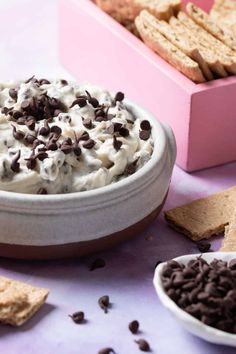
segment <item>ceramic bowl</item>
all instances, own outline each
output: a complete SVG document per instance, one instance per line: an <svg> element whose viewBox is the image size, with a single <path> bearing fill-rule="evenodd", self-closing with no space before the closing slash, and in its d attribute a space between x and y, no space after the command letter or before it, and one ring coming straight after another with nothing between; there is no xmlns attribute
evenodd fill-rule
<svg viewBox="0 0 236 354"><path fill-rule="evenodd" d="M167 295L163 287L161 278L162 270L166 263L166 262L158 265L155 271L154 280L154 285L159 298L161 302L174 316L185 329L189 332L209 342L216 344L228 345L231 346L236 347L236 334L231 334L214 328L206 325L183 310ZM226 261L236 258L236 252L214 252L210 253L202 254L202 258L209 262L211 262L215 258L220 259ZM177 261L181 263L186 264L192 259L194 259L201 254L197 254L195 255L188 255L180 257L174 258Z"/></svg>
<svg viewBox="0 0 236 354"><path fill-rule="evenodd" d="M149 113L127 99L125 102L134 115L144 117L149 120L153 128L152 132L154 140L154 150L151 159L139 170L134 174L115 183L94 190L67 194L53 195L32 195L10 192L0 191L0 256L28 259L46 259L79 256L106 249L125 240L143 230L159 213L165 200L168 190L176 155L176 148L174 136L170 128L159 122Z"/></svg>

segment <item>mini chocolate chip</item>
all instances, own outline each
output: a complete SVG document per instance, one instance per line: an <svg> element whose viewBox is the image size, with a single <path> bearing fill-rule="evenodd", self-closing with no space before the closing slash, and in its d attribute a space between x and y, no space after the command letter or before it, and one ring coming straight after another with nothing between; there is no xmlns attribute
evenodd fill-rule
<svg viewBox="0 0 236 354"><path fill-rule="evenodd" d="M53 117L56 117L61 113L63 112L59 109L55 109L53 115Z"/></svg>
<svg viewBox="0 0 236 354"><path fill-rule="evenodd" d="M60 127L55 125L56 126L52 126L50 129L51 132L56 134L57 136L61 135L62 131Z"/></svg>
<svg viewBox="0 0 236 354"><path fill-rule="evenodd" d="M99 116L104 117L105 115L105 113L103 109L101 108L99 108L95 110L95 116L98 117Z"/></svg>
<svg viewBox="0 0 236 354"><path fill-rule="evenodd" d="M76 144L73 148L73 151L76 156L80 156L81 154L81 150L79 146L77 145Z"/></svg>
<svg viewBox="0 0 236 354"><path fill-rule="evenodd" d="M37 192L37 194L45 195L48 194L47 190L44 188L40 188Z"/></svg>
<svg viewBox="0 0 236 354"><path fill-rule="evenodd" d="M23 139L25 134L23 134L25 133L21 131L16 129L17 128L13 125L12 124L13 132L13 137L17 140L21 140Z"/></svg>
<svg viewBox="0 0 236 354"><path fill-rule="evenodd" d="M74 322L74 323L79 324L83 323L84 321L84 312L80 311L78 312L76 312L71 315L68 316L71 317Z"/></svg>
<svg viewBox="0 0 236 354"><path fill-rule="evenodd" d="M9 108L8 107L4 107L1 109L1 113L6 114L4 115L8 115L9 111Z"/></svg>
<svg viewBox="0 0 236 354"><path fill-rule="evenodd" d="M47 120L45 118L44 122L44 126L40 128L39 133L40 135L44 136L48 136L50 132L50 128Z"/></svg>
<svg viewBox="0 0 236 354"><path fill-rule="evenodd" d="M123 137L125 137L129 136L129 130L127 128L123 127L122 126L119 130L119 134Z"/></svg>
<svg viewBox="0 0 236 354"><path fill-rule="evenodd" d="M117 101L121 101L119 102L123 101L125 96L124 93L120 92L117 92L115 96L115 103Z"/></svg>
<svg viewBox="0 0 236 354"><path fill-rule="evenodd" d="M84 119L83 118L83 123L84 127L86 127L88 129L92 129L93 127L92 120L88 118Z"/></svg>
<svg viewBox="0 0 236 354"><path fill-rule="evenodd" d="M30 106L30 100L25 100L21 103L21 107L23 110L27 110Z"/></svg>
<svg viewBox="0 0 236 354"><path fill-rule="evenodd" d="M130 322L128 327L131 332L131 333L136 334L138 333L139 327L139 322L137 320L133 320L135 321Z"/></svg>
<svg viewBox="0 0 236 354"><path fill-rule="evenodd" d="M64 154L68 154L72 152L72 146L70 145L62 145L60 149L61 149L61 150Z"/></svg>
<svg viewBox="0 0 236 354"><path fill-rule="evenodd" d="M24 116L22 116L17 119L17 124L20 125L25 125L26 117Z"/></svg>
<svg viewBox="0 0 236 354"><path fill-rule="evenodd" d="M122 142L118 140L117 140L116 136L113 136L113 146L116 151L119 151L122 145Z"/></svg>
<svg viewBox="0 0 236 354"><path fill-rule="evenodd" d="M14 119L18 119L23 116L23 113L17 110L14 110L12 115ZM19 125L18 121L17 122Z"/></svg>
<svg viewBox="0 0 236 354"><path fill-rule="evenodd" d="M108 347L109 348L104 348L100 350L99 350L98 354L109 354L114 353L115 354L115 352L112 348Z"/></svg>
<svg viewBox="0 0 236 354"><path fill-rule="evenodd" d="M85 98L81 97L80 97L76 99L75 99L71 105L70 108L74 107L75 105L79 105L80 108L82 108L86 106L87 104L87 102Z"/></svg>
<svg viewBox="0 0 236 354"><path fill-rule="evenodd" d="M151 132L150 130L141 130L139 133L139 135L140 139L146 141L150 138Z"/></svg>
<svg viewBox="0 0 236 354"><path fill-rule="evenodd" d="M201 253L205 253L209 251L210 251L211 245L209 242L199 241L198 242L197 240L196 245L198 249Z"/></svg>
<svg viewBox="0 0 236 354"><path fill-rule="evenodd" d="M232 259L229 263L229 268L233 269L231 270L236 270L236 258L234 259Z"/></svg>
<svg viewBox="0 0 236 354"><path fill-rule="evenodd" d="M28 160L26 164L27 168L32 170L35 169L35 168L37 164L36 160L34 160L36 159L32 157L32 158L30 157L31 158L25 160ZM41 194L43 193L39 193L38 192L36 193Z"/></svg>
<svg viewBox="0 0 236 354"><path fill-rule="evenodd" d="M35 156L35 158L37 158L41 161L42 161L47 158L48 158L48 154L47 153L42 151L43 152L38 152Z"/></svg>
<svg viewBox="0 0 236 354"><path fill-rule="evenodd" d="M92 139L90 139L88 140L83 143L83 147L86 149L92 149L95 145L96 144L94 140Z"/></svg>
<svg viewBox="0 0 236 354"><path fill-rule="evenodd" d="M19 160L21 155L21 151L19 149L18 151L13 159L11 163L11 169L13 172L18 173L20 170L20 165L18 161Z"/></svg>
<svg viewBox="0 0 236 354"><path fill-rule="evenodd" d="M146 131L151 130L151 126L148 120L143 120L142 122L141 120L140 126L141 130L148 130Z"/></svg>
<svg viewBox="0 0 236 354"><path fill-rule="evenodd" d="M80 141L80 140L85 141L89 140L90 138L90 137L87 131L83 131L83 133L79 136L77 140Z"/></svg>
<svg viewBox="0 0 236 354"><path fill-rule="evenodd" d="M64 86L68 85L68 81L64 79L63 79L61 80L60 81L63 86Z"/></svg>
<svg viewBox="0 0 236 354"><path fill-rule="evenodd" d="M150 351L150 347L148 342L147 341L143 339L138 339L140 340L135 340L135 343L137 343L139 347L140 350L145 352L149 352Z"/></svg>
<svg viewBox="0 0 236 354"><path fill-rule="evenodd" d="M95 119L95 121L100 122L105 121L108 119L106 117L99 115L101 116L96 116Z"/></svg>
<svg viewBox="0 0 236 354"><path fill-rule="evenodd" d="M17 101L18 93L17 89L12 88L10 89L9 90L9 95L13 100Z"/></svg>
<svg viewBox="0 0 236 354"><path fill-rule="evenodd" d="M64 139L62 144L71 145L72 145L72 139L69 137L68 137Z"/></svg>
<svg viewBox="0 0 236 354"><path fill-rule="evenodd" d="M30 134L27 134L24 139L28 144L33 144L34 140L38 139L34 136Z"/></svg>
<svg viewBox="0 0 236 354"><path fill-rule="evenodd" d="M135 161L127 165L125 169L124 174L129 175L131 175L135 173L136 171L136 167L138 160L137 158Z"/></svg>
<svg viewBox="0 0 236 354"><path fill-rule="evenodd" d="M51 142L47 145L47 149L51 151L56 151L58 149L58 145L56 143L52 142Z"/></svg>
<svg viewBox="0 0 236 354"><path fill-rule="evenodd" d="M106 263L104 259L98 258L96 259L92 262L92 263L89 268L90 271L93 271L97 269L102 268L106 266Z"/></svg>
<svg viewBox="0 0 236 354"><path fill-rule="evenodd" d="M98 301L98 303L101 309L104 310L104 313L108 313L108 308L110 304L109 296L105 295L101 297L100 297Z"/></svg>
<svg viewBox="0 0 236 354"><path fill-rule="evenodd" d="M40 79L39 81L40 85L49 84L51 84L49 83L51 82L46 79Z"/></svg>
<svg viewBox="0 0 236 354"><path fill-rule="evenodd" d="M97 99L93 97L92 97L87 101L95 108L97 108L99 105L99 103Z"/></svg>
<svg viewBox="0 0 236 354"><path fill-rule="evenodd" d="M31 130L34 130L35 126L35 118L32 116L28 116L25 121L25 125Z"/></svg>

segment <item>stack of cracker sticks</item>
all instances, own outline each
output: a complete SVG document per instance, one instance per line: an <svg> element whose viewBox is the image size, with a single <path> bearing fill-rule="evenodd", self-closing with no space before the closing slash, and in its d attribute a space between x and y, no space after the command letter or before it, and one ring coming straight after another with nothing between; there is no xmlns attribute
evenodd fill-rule
<svg viewBox="0 0 236 354"><path fill-rule="evenodd" d="M190 203L170 210L165 212L165 216L166 220L171 227L177 231L184 234L194 241L198 241L211 238L212 236L224 233L225 235L220 251L236 251L236 186L231 188L204 198L196 200Z"/></svg>
<svg viewBox="0 0 236 354"><path fill-rule="evenodd" d="M236 74L236 40L234 35L236 32L236 2L232 0L223 1L215 0L210 16L205 12L190 2L186 8L187 14L181 11L181 0L96 0L98 5L105 11L134 32L137 32L146 45L152 49L165 60L190 79L197 83L201 83L219 78L224 78L230 75Z"/></svg>

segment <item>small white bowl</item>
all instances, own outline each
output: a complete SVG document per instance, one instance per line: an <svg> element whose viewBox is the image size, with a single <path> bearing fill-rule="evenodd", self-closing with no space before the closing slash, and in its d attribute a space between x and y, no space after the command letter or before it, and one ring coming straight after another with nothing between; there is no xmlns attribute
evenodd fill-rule
<svg viewBox="0 0 236 354"><path fill-rule="evenodd" d="M88 191L67 194L49 195L31 195L19 193L0 191L0 256L34 259L60 258L83 255L110 247L136 234L147 226L159 213L164 203L167 194L176 156L176 148L174 136L170 128L159 122L149 113L130 101L125 100L126 105L135 115L149 120L152 126L152 132L154 143L154 149L151 159L140 169L132 175L117 182L104 187Z"/></svg>
<svg viewBox="0 0 236 354"><path fill-rule="evenodd" d="M166 262L158 265L155 271L154 280L154 285L159 298L161 302L177 319L184 328L189 332L209 342L216 344L228 345L231 346L236 347L236 334L231 334L214 328L206 325L183 310L167 295L163 287L161 277L162 272L163 268L166 264ZM201 255L203 259L209 262L216 258L226 261L236 258L236 252L214 252L202 254L187 255L175 258L173 259L181 263L186 264L192 259L194 259Z"/></svg>

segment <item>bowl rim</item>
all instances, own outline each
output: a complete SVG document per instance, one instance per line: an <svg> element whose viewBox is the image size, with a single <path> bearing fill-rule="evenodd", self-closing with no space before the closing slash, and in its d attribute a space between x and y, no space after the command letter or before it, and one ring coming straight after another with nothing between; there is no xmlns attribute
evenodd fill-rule
<svg viewBox="0 0 236 354"><path fill-rule="evenodd" d="M215 338L215 343L220 344L226 344L236 346L236 334L232 334L215 328L205 324L182 309L169 297L163 287L161 276L162 270L168 261L161 263L156 267L153 280L154 286L161 302L171 313L183 323L187 324L190 332L206 340L211 342L211 339L206 336L210 336ZM173 260L184 263L190 260L201 256L203 259L212 260L215 258L222 259L229 258L230 256L231 259L236 258L236 252L209 252L202 254L197 254L185 255L173 258ZM190 328L194 326L196 330L192 332ZM197 330L198 334L195 334Z"/></svg>
<svg viewBox="0 0 236 354"><path fill-rule="evenodd" d="M154 143L153 153L149 161L136 172L132 175L105 186L90 190L81 192L82 191L77 192L67 193L42 195L0 190L0 194L1 204L9 205L13 202L20 202L29 203L36 202L40 203L44 202L51 203L55 203L63 201L70 201L75 199L84 200L91 198L95 198L105 194L106 195L121 189L126 188L134 184L134 181L141 180L155 167L160 163L164 154L166 149L167 139L162 123L157 119L148 111L129 99L125 98L124 102L128 109L132 111L134 115L144 117L152 123L152 135Z"/></svg>

